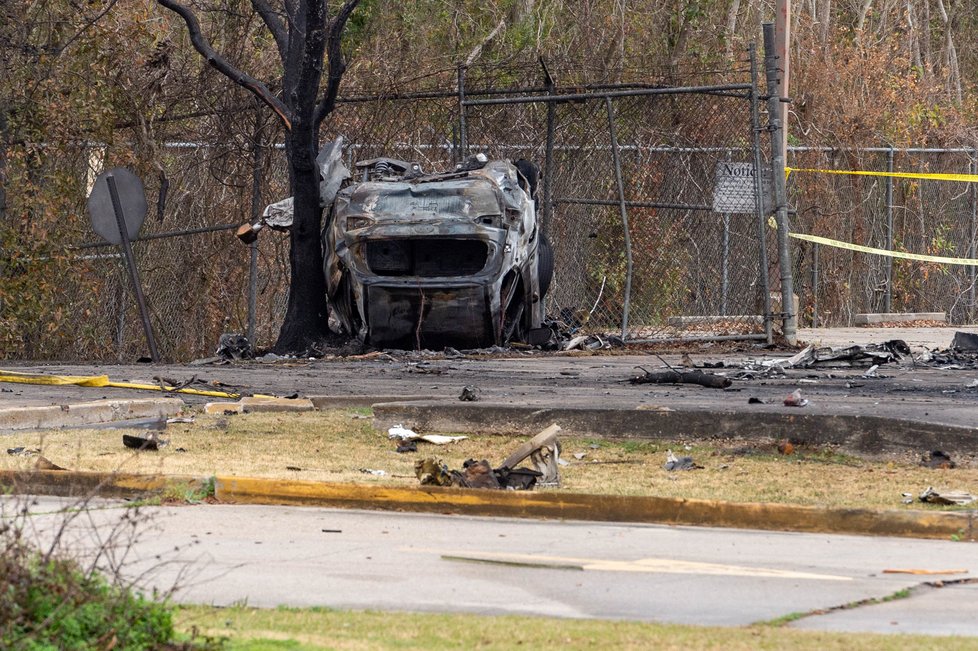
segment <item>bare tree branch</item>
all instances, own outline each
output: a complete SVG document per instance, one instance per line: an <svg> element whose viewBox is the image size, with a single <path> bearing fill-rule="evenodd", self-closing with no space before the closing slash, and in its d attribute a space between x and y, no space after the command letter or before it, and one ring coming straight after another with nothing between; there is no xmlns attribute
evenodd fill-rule
<svg viewBox="0 0 978 651"><path fill-rule="evenodd" d="M266 0L251 0L251 4L262 20L274 38L281 59L284 62L286 58L288 42L288 35L285 26L280 17L271 7Z"/></svg>
<svg viewBox="0 0 978 651"><path fill-rule="evenodd" d="M341 80L346 69L346 63L343 57L342 48L342 35L349 18L361 0L347 0L330 22L327 42L328 72L327 87L323 98L316 108L315 117L315 122L317 126L334 110Z"/></svg>
<svg viewBox="0 0 978 651"><path fill-rule="evenodd" d="M193 46L210 65L240 86L250 91L263 102L272 109L282 122L287 130L291 130L292 120L288 110L284 103L278 98L261 82L233 66L212 48L201 30L199 22L192 10L174 0L157 0L158 4L178 14L186 23Z"/></svg>
<svg viewBox="0 0 978 651"><path fill-rule="evenodd" d="M97 14L84 25L71 37L62 45L57 50L57 55L61 54L74 42L96 23L111 10L114 5L116 4L117 0L110 0L110 2Z"/></svg>
<svg viewBox="0 0 978 651"><path fill-rule="evenodd" d="M476 61L481 54L484 47L502 31L506 25L505 19L501 19L492 31L477 45L473 49L467 57L464 63L464 67L469 67Z"/></svg>

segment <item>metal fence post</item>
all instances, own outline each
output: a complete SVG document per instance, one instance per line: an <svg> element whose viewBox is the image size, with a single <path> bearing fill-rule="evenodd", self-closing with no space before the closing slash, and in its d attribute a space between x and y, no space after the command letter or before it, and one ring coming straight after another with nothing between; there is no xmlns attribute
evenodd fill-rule
<svg viewBox="0 0 978 651"><path fill-rule="evenodd" d="M819 327L818 322L818 290L819 268L819 257L820 245L814 242L813 249L812 286L813 307L812 320L812 327L815 328Z"/></svg>
<svg viewBox="0 0 978 651"><path fill-rule="evenodd" d="M759 114L759 83L756 56L756 44L750 43L749 50L751 77L751 96L752 145L755 174L755 210L758 224L760 277L764 315L764 326L767 344L773 343L772 316L768 262L766 240L766 211L762 177L763 177L760 136L761 130Z"/></svg>
<svg viewBox="0 0 978 651"><path fill-rule="evenodd" d="M974 183L970 183L970 202L971 206L970 227L969 257L974 260L976 256L976 239L978 239L978 186ZM975 303L976 297L976 267L972 265L968 267L969 275L969 294L970 320L974 322L976 309ZM978 174L978 149L972 150L972 154L969 162L969 172L973 175Z"/></svg>
<svg viewBox="0 0 978 651"><path fill-rule="evenodd" d="M783 320L782 332L789 345L796 344L797 316L794 312L794 290L788 236L787 203L785 180L785 161L782 135L783 125L778 117L781 113L779 90L780 81L775 52L774 37L774 25L766 22L763 26L763 32L765 52L766 86L772 157L772 178L775 197L775 217L777 225Z"/></svg>
<svg viewBox="0 0 978 651"><path fill-rule="evenodd" d="M465 90L465 76L466 70L464 64L459 64L458 69L458 87L457 91L459 116L459 146L460 152L459 161L464 160L468 152L468 143L466 117Z"/></svg>
<svg viewBox="0 0 978 651"><path fill-rule="evenodd" d="M262 178L261 174L262 162L261 132L262 124L261 107L256 103L255 131L252 150L253 159L252 176L251 223L255 225L258 221L261 209L261 200ZM255 345L257 302L257 284L258 244L257 240L249 244L249 280L247 326L246 336L251 345Z"/></svg>
<svg viewBox="0 0 978 651"><path fill-rule="evenodd" d="M626 258L626 272L621 336L623 340L626 339L627 334L633 266L632 252L628 220L624 191L618 144L615 126L614 108L611 97L605 96L611 145L619 203L619 209L623 227Z"/></svg>
<svg viewBox="0 0 978 651"><path fill-rule="evenodd" d="M894 242L893 237L893 176L886 176L886 250L892 251ZM884 301L884 312L890 314L892 305L893 257L886 256L886 279ZM894 170L894 152L892 144L887 154L887 173L892 174Z"/></svg>
<svg viewBox="0 0 978 651"><path fill-rule="evenodd" d="M551 233L551 226L553 218L553 171L554 167L553 158L555 135L556 105L555 101L548 101L547 106L547 130L545 152L543 187L543 201L544 207L543 232L548 235ZM551 76L542 57L540 61L544 71L547 94L553 96L555 89L555 82Z"/></svg>

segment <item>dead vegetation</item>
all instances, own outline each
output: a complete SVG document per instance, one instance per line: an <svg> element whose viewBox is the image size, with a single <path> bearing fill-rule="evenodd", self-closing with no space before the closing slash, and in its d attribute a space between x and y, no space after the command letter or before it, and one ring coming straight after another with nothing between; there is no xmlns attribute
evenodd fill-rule
<svg viewBox="0 0 978 651"><path fill-rule="evenodd" d="M467 459L486 460L494 466L530 437L465 433L469 439L441 446L419 442L416 453L397 453L397 443L372 426L372 418L367 410L338 410L297 414L250 414L227 416L197 416L193 423L173 423L162 436L169 442L158 451L133 452L123 446L121 430L65 430L16 434L8 438L8 448L22 447L28 454L0 454L0 470L23 470L35 467L39 456L29 452L34 449L55 464L72 470L205 476L230 475L336 482L356 482L397 486L418 486L414 463L423 457L439 457L449 468L460 468ZM541 489L580 493L657 496L752 502L769 502L852 508L938 508L920 504L904 505L904 492L917 496L927 488L978 492L978 470L973 459L958 459L953 470L919 466L924 451L878 460L861 459L832 448L810 448L784 440L756 439L694 444L630 439L597 439L561 435L561 487ZM689 456L703 469L670 472L664 468L669 450L680 457Z"/></svg>

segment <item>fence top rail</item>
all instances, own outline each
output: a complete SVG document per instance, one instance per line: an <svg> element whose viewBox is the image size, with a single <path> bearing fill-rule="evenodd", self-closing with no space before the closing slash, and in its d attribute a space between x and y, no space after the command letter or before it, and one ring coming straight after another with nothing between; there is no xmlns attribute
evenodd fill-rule
<svg viewBox="0 0 978 651"><path fill-rule="evenodd" d="M558 94L534 95L518 97L504 97L485 99L466 100L461 103L465 106L471 106L509 104L560 102L586 100L604 100L609 98L672 94L711 94L732 93L738 91L751 91L753 87L749 84L727 84L722 85L679 87L634 88L633 89L602 92L568 93ZM747 97L746 93L742 96Z"/></svg>
<svg viewBox="0 0 978 651"><path fill-rule="evenodd" d="M951 148L916 147L874 147L820 146L788 146L787 151L791 153L808 152L854 152L877 153L931 153L935 154L946 153L965 153L978 156L978 148L959 147Z"/></svg>

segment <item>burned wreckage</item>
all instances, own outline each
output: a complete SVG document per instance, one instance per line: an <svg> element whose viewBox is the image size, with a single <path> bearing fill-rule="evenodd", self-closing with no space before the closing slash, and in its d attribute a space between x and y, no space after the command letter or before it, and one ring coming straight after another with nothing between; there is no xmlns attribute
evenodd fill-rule
<svg viewBox="0 0 978 651"><path fill-rule="evenodd" d="M424 173L420 165L383 157L356 163L354 179L342 161L342 139L325 146L318 159L322 178L320 190L326 215L323 237L324 267L332 324L370 346L398 348L476 348L523 340L543 325L545 297L553 272L553 255L537 217L535 195L538 174L536 166L526 161L489 160L480 153L445 173ZM269 226L283 228L291 223L290 199L268 207L262 221Z"/></svg>

